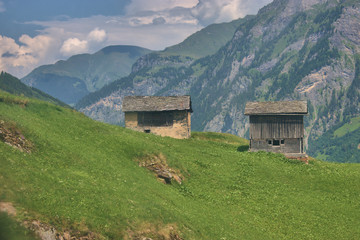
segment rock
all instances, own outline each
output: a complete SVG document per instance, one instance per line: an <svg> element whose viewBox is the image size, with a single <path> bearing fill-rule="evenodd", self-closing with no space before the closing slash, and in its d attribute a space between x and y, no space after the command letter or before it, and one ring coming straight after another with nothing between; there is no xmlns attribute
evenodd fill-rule
<svg viewBox="0 0 360 240"><path fill-rule="evenodd" d="M12 124L8 123L4 121L0 121L0 138L4 143L8 145L16 148L23 152L31 153L31 152L33 145L30 141L29 142L17 127Z"/></svg>
<svg viewBox="0 0 360 240"><path fill-rule="evenodd" d="M155 155L150 155L146 156L139 160L139 166L144 167L155 173L157 178L162 182L170 185L172 178L180 184L182 183L183 177L178 170L173 169L169 167L166 161L166 159L164 155L160 153L161 154Z"/></svg>

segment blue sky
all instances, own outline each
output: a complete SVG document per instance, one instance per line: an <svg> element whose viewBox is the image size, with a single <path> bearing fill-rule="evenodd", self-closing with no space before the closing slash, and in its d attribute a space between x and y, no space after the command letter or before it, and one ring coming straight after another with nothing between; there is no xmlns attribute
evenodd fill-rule
<svg viewBox="0 0 360 240"><path fill-rule="evenodd" d="M46 64L51 64L61 59L66 59L73 55L83 53L93 53L108 45L134 45L156 50L160 50L180 42L193 33L212 23L226 22L243 17L249 14L256 14L259 9L273 0L103 0L99 1L89 0L0 0L0 71L6 71L20 78L27 74L36 67Z"/></svg>

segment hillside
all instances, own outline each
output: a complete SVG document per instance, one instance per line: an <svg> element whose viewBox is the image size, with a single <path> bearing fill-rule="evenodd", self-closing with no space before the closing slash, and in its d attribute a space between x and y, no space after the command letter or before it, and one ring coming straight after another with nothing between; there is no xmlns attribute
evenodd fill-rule
<svg viewBox="0 0 360 240"><path fill-rule="evenodd" d="M34 98L45 101L65 107L68 107L68 105L49 95L35 88L31 87L28 86L24 84L17 78L5 72L1 72L0 75L0 90L16 95L22 95L22 96Z"/></svg>
<svg viewBox="0 0 360 240"><path fill-rule="evenodd" d="M198 59L167 57L151 54L142 57L134 64L132 74L116 82L110 87L102 89L82 99L75 107L92 118L109 123L122 125L124 117L121 111L122 98L127 95L191 95L194 111L193 130L200 131L227 132L244 137L248 135L248 118L243 114L246 101L308 100L310 113L306 118L306 140L311 144L336 125L348 122L352 118L360 116L360 86L359 82L360 50L360 2L352 0L337 1L333 0L276 0L260 10L257 15L241 22L232 39L213 55Z"/></svg>
<svg viewBox="0 0 360 240"><path fill-rule="evenodd" d="M360 117L349 119L349 122L343 122L333 127L320 137L310 143L308 153L320 159L335 162L347 162L360 163Z"/></svg>
<svg viewBox="0 0 360 240"><path fill-rule="evenodd" d="M350 164L338 164L312 160L308 164L295 160L288 160L281 155L263 152L251 153L246 151L247 141L229 134L209 133L195 133L193 139L179 140L131 131L121 127L93 121L81 113L37 100L31 100L0 92L0 125L2 130L0 145L0 202L11 202L17 211L16 219L33 227L40 226L51 235L50 226L55 227L59 234L69 236L86 236L93 239L204 239L360 239L359 219L360 175L360 165ZM181 185L174 180L169 184L165 184L152 172L144 167L160 163L181 180ZM24 144L13 144L21 138ZM8 137L12 134L23 137ZM23 101L27 101L26 106L21 105Z"/></svg>
<svg viewBox="0 0 360 240"><path fill-rule="evenodd" d="M74 104L82 97L89 93L99 89L105 85L120 78L128 75L131 71L132 64L140 57L152 51L141 47L120 45L106 47L93 54L84 54L74 55L65 61L61 60L54 64L41 66L35 69L21 80L29 86L35 87L63 101L68 104Z"/></svg>

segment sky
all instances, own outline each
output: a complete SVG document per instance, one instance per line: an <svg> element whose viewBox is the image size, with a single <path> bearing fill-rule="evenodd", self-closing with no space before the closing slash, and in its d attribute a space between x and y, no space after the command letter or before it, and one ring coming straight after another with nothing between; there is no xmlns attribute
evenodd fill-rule
<svg viewBox="0 0 360 240"><path fill-rule="evenodd" d="M155 50L162 50L167 47L181 42L190 35L213 23L228 22L252 14L256 14L260 8L270 3L273 0L60 0L0 0L0 71L5 71L19 78L23 77L40 65L52 64L59 60L65 60L74 54L93 53L108 45L133 45Z"/></svg>

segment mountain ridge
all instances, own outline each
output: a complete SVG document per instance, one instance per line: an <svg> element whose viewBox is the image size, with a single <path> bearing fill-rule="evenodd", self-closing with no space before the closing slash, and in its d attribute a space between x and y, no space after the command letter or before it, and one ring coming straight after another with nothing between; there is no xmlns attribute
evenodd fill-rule
<svg viewBox="0 0 360 240"><path fill-rule="evenodd" d="M217 50L228 42L232 37L237 27L243 22L253 17L252 15L247 15L246 17L231 21L231 22L212 24L191 35L180 43L166 48L162 51L159 52L162 54L166 54L183 55L191 57L196 59L210 55L214 54Z"/></svg>
<svg viewBox="0 0 360 240"><path fill-rule="evenodd" d="M52 103L63 107L67 107L70 108L70 106L51 96L35 88L31 87L28 86L21 82L21 80L5 72L1 72L0 75L0 90L7 92L11 94L34 98Z"/></svg>

